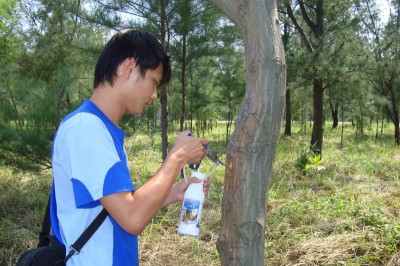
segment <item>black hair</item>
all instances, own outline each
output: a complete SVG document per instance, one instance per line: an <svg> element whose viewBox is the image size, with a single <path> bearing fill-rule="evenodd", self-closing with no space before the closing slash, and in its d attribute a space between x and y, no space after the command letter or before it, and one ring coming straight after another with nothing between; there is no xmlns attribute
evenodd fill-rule
<svg viewBox="0 0 400 266"><path fill-rule="evenodd" d="M148 69L156 69L161 62L163 65L163 76L160 85L168 84L171 77L171 73L170 58L167 54L165 49L158 39L153 34L141 30L129 29L127 30L123 30L115 34L108 42L101 53L96 64L94 76L94 88L107 81L112 87L115 81L117 68L122 62L128 58L134 58L137 66L138 66L140 75L143 77Z"/></svg>

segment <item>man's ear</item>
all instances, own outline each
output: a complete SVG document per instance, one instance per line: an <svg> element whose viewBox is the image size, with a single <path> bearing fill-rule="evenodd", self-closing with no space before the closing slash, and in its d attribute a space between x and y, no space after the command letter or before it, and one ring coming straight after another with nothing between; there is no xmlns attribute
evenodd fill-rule
<svg viewBox="0 0 400 266"><path fill-rule="evenodd" d="M136 62L134 58L128 58L124 60L121 65L123 74L125 77L129 78L130 74L134 71L135 71L136 66Z"/></svg>

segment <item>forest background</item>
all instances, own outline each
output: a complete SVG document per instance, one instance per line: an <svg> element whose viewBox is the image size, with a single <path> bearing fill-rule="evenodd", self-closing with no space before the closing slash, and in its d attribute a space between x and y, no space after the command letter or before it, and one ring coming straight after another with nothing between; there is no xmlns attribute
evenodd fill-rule
<svg viewBox="0 0 400 266"><path fill-rule="evenodd" d="M243 44L235 26L219 11L207 1L178 1L22 0L0 0L0 143L1 191L0 235L1 265L11 263L22 249L34 245L34 233L39 229L49 180L51 142L60 120L91 94L95 61L105 42L117 30L125 28L144 28L156 34L165 45L173 59L173 79L168 88L160 88L160 101L154 103L143 115L124 118L120 125L128 134L131 152L135 155L145 150L152 155L155 162L161 162L177 131L184 129L192 130L195 135L209 138L218 154L223 154L244 99L246 79ZM349 160L354 161L369 151L359 146L386 150L380 153L386 160L372 156L361 161L370 165L372 160L381 162L382 169L366 172L366 176L378 176L380 181L390 181L390 193L398 199L399 158L396 152L400 143L399 116L400 90L399 65L399 1L389 1L388 19L382 20L382 13L377 2L370 0L344 0L339 2L326 0L294 1L277 1L287 66L287 84L285 117L275 169L286 172L285 178L274 175L269 194L271 208L276 196L282 194L284 188L292 192L295 183L319 191L321 187L333 187L330 169L337 174L346 161L341 160L333 162L330 156L344 156L331 151L332 145L339 150L351 146L352 151L359 149ZM398 261L398 250L400 237L398 221L398 201L390 201L388 211L361 211L365 206L354 204L356 196L343 198L329 193L328 202L354 206L354 210L339 210L359 216L364 229L369 226L377 232L381 246L369 247L353 246L332 260L364 265L384 265ZM283 229L283 223L278 223L282 236L274 230L267 232L266 249L267 262L283 263L276 258L287 259L286 265L300 263L307 258L306 249L292 251L290 241L280 241L281 250L272 249L271 244L296 230ZM279 205L279 217L286 221L292 212L315 210L308 198L300 192L294 199L297 205ZM12 188L21 188L25 197L32 197L31 182L38 179L35 188L43 194L32 202L12 196ZM210 207L216 214L212 227L199 241L213 242L217 233L219 204ZM151 166L132 168L136 170L135 182L141 182L155 170ZM208 258L198 265L210 265L218 260L218 255L210 243ZM220 203L222 180L221 176L214 184L215 202ZM341 182L348 182L352 172L362 174L365 169L356 168L341 175ZM355 227L347 222L330 229L336 232L343 232ZM23 235L24 245L18 245L19 232L26 228L30 234ZM152 225L169 228L163 216ZM21 213L13 215L12 208L33 217L20 220ZM374 237L363 231L362 242ZM289 182L283 181L290 174L298 179ZM308 221L292 217L303 222L300 227L305 229ZM331 128L335 131L325 133L324 128ZM145 251L148 239L141 244ZM14 208L18 201L23 208ZM27 211L27 207L34 209L34 214ZM200 244L192 239L191 244L195 246ZM192 248L188 254L200 249ZM147 231L150 240L154 235ZM298 167L292 170L290 163ZM288 255L282 258L280 251ZM286 149L288 144L294 150Z"/></svg>

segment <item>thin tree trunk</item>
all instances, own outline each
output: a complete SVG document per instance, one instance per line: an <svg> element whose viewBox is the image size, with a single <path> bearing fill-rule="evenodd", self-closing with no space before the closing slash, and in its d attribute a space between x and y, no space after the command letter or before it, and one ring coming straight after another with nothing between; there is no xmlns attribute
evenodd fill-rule
<svg viewBox="0 0 400 266"><path fill-rule="evenodd" d="M338 104L333 104L331 100L330 103L330 107L332 118L333 124L332 122L332 127L333 129L337 128L339 120L338 115Z"/></svg>
<svg viewBox="0 0 400 266"><path fill-rule="evenodd" d="M302 112L301 127L303 134L307 135L307 126L306 117L308 117L305 102L305 87L302 91L302 99L301 103L302 107Z"/></svg>
<svg viewBox="0 0 400 266"><path fill-rule="evenodd" d="M344 114L343 101L341 105L342 105L341 111L342 113L341 121L342 119L341 137L341 149L343 148L344 132Z"/></svg>
<svg viewBox="0 0 400 266"><path fill-rule="evenodd" d="M398 145L400 145L400 134L399 119L399 115L397 102L395 96L395 94L392 89L392 103L391 101L392 107L392 120L395 129L394 134L395 143Z"/></svg>
<svg viewBox="0 0 400 266"><path fill-rule="evenodd" d="M181 107L180 128L180 132L184 130L184 124L186 117L186 35L183 36L182 59L182 64L181 77L182 97L181 102L182 100Z"/></svg>
<svg viewBox="0 0 400 266"><path fill-rule="evenodd" d="M379 122L380 110L380 106L378 106L378 108L376 118L376 134L375 139L378 139L379 129Z"/></svg>
<svg viewBox="0 0 400 266"><path fill-rule="evenodd" d="M162 159L165 160L167 156L169 143L168 142L168 109L167 90L167 86L163 85L161 88L160 102L161 106L161 131L162 147ZM166 18L165 9L165 0L160 0L161 6L161 11L161 42L165 47L165 39L167 32L164 18Z"/></svg>
<svg viewBox="0 0 400 266"><path fill-rule="evenodd" d="M391 109L388 108L389 113L395 129L394 134L394 139L396 144L400 146L400 136L399 117L399 108L398 106L396 94L392 80L390 80L385 82L385 85L388 90L390 94L390 101Z"/></svg>
<svg viewBox="0 0 400 266"><path fill-rule="evenodd" d="M398 145L400 145L400 132L399 121L399 117L398 113L396 113L395 122L394 121L395 131L394 135L395 139L395 143Z"/></svg>
<svg viewBox="0 0 400 266"><path fill-rule="evenodd" d="M314 78L313 89L313 121L312 136L310 145L312 150L317 154L321 154L322 150L323 136L324 129L323 108L323 95L322 78Z"/></svg>
<svg viewBox="0 0 400 266"><path fill-rule="evenodd" d="M290 89L287 89L286 91L285 104L285 112L286 116L285 123L285 133L284 131L285 136L291 136L291 122L292 118L291 113L291 101L290 97L291 93L290 94Z"/></svg>
<svg viewBox="0 0 400 266"><path fill-rule="evenodd" d="M285 106L285 128L284 135L287 136L291 136L291 124L292 120L291 107L291 91L288 87L288 80L286 80L286 85ZM284 48L285 51L289 49L289 43L290 35L289 30L290 26L287 20L288 19L284 19L282 40Z"/></svg>

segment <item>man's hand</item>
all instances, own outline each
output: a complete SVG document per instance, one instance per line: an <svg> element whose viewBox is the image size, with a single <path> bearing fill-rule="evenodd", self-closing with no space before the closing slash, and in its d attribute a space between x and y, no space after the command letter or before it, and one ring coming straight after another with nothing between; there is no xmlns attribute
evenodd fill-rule
<svg viewBox="0 0 400 266"><path fill-rule="evenodd" d="M163 207L167 206L168 205L177 201L182 201L184 197L184 194L190 183L198 183L202 181L196 177L190 177L186 179L188 180L188 184L187 185L184 179L183 179L178 182L174 184L168 197L165 202ZM211 183L208 177L207 176L204 180L203 185L203 191L206 197L208 193Z"/></svg>
<svg viewBox="0 0 400 266"><path fill-rule="evenodd" d="M169 154L174 154L180 157L184 157L187 164L196 164L200 163L203 158L207 155L207 151L205 149L204 145L208 144L208 140L190 136L189 135L190 131L185 131L179 133L176 138L174 147Z"/></svg>

